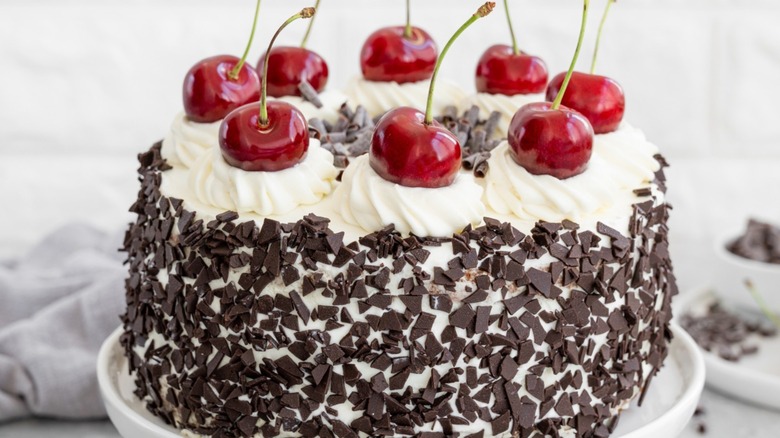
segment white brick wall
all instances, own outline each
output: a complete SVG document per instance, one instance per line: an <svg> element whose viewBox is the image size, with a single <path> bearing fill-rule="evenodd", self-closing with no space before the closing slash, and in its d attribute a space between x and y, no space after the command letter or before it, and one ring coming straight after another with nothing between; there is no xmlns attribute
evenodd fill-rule
<svg viewBox="0 0 780 438"><path fill-rule="evenodd" d="M12 253L33 241L39 232L62 220L89 218L107 228L126 219L119 207L128 204L133 195L132 156L164 134L174 113L179 110L182 74L198 59L218 53L240 53L245 42L254 2L250 0L69 0L1 0L0 5L0 241L0 254ZM780 3L775 0L630 0L617 3L608 22L598 71L618 79L627 90L628 119L661 146L673 165L671 195L676 207L673 224L681 267L695 266L697 255L705 254L706 242L722 226L736 227L749 213L780 220L780 130ZM310 46L330 61L332 86L342 86L358 72L357 56L364 37L379 26L403 22L403 0L324 0ZM579 21L579 0L512 0L521 47L545 58L553 74L566 69L572 53ZM460 39L445 64L444 74L472 88L474 64L486 46L508 39L501 9L478 24ZM429 30L441 44L482 0L414 0L413 21ZM250 57L253 63L263 50L272 31L288 14L314 1L264 1L260 29ZM604 0L593 0L593 14L580 68L588 68L595 30ZM283 42L296 45L305 29L304 23L295 23L282 37ZM5 214L9 207L19 207L16 215ZM11 227L23 227L23 231L7 231Z"/></svg>

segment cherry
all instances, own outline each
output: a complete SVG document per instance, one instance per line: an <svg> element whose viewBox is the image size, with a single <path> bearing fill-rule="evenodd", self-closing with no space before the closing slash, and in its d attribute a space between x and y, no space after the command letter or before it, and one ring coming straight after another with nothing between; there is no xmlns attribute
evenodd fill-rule
<svg viewBox="0 0 780 438"><path fill-rule="evenodd" d="M483 93L510 95L542 93L547 85L548 75L546 64L539 57L528 55L522 52L515 53L511 46L498 44L487 49L478 62L476 74L476 86L478 91Z"/></svg>
<svg viewBox="0 0 780 438"><path fill-rule="evenodd" d="M603 76L579 72L574 72L565 95L562 101L563 105L576 110L586 117L591 123L596 134L601 134L615 131L623 119L625 108L625 97L622 87L613 79ZM558 94L566 74L562 73L553 78L548 86L546 96L549 101Z"/></svg>
<svg viewBox="0 0 780 438"><path fill-rule="evenodd" d="M219 133L219 141L223 157L228 164L249 171L278 171L294 166L304 158L309 146L309 138L307 121L301 112L293 106L282 101L267 102L267 76L268 62L266 58L261 89L260 104L251 104L240 107L229 114L222 122ZM305 8L300 12L292 16L281 25L272 38L265 56L270 55L274 42L285 27L299 18L311 18L315 13L315 8Z"/></svg>
<svg viewBox="0 0 780 438"><path fill-rule="evenodd" d="M408 187L425 187L432 188L448 186L453 182L461 166L461 145L452 133L435 120L430 124L425 123L425 113L410 107L400 107L390 111L379 121L372 139L369 159L372 168L385 180Z"/></svg>
<svg viewBox="0 0 780 438"><path fill-rule="evenodd" d="M244 106L228 115L221 125L219 135L223 158L232 166L250 171L278 171L294 166L305 156L309 145L307 122L302 113L293 106L282 101L272 101L267 104L267 121L265 125L260 124L260 105L256 103Z"/></svg>
<svg viewBox="0 0 780 438"><path fill-rule="evenodd" d="M608 0L599 28L590 73L574 72L571 78L568 90L561 103L580 112L590 121L596 134L601 134L615 131L619 126L624 116L625 108L625 94L620 84L611 78L594 74L597 57L603 28L611 5L616 0ZM552 100L558 94L566 75L562 73L554 77L548 86L546 95L548 100Z"/></svg>
<svg viewBox="0 0 780 438"><path fill-rule="evenodd" d="M504 45L493 45L485 51L478 62L476 74L476 86L479 93L501 94L511 96L519 94L530 94L543 92L548 81L548 73L546 65L539 57L528 55L519 49L515 35L508 4L508 0L504 0L505 10L512 42L512 46Z"/></svg>
<svg viewBox="0 0 780 438"><path fill-rule="evenodd" d="M487 2L460 27L446 45L435 65L429 88L426 113L407 107L396 108L384 115L377 125L369 152L369 164L384 179L403 186L433 188L448 186L453 183L461 166L461 146L456 136L432 118L432 107L435 83L442 61L452 44L463 31L477 20L489 14L495 6L495 2Z"/></svg>
<svg viewBox="0 0 780 438"><path fill-rule="evenodd" d="M593 129L585 117L579 113L562 106L554 111L550 102L539 102L525 105L518 110L511 122L508 137L510 156L530 173L550 175L563 179L582 173L585 169L592 153L593 137Z"/></svg>
<svg viewBox="0 0 780 438"><path fill-rule="evenodd" d="M322 57L313 51L300 47L291 47L277 47L273 49L268 57L269 61L268 76L268 94L274 97L291 96L300 96L299 84L303 81L307 81L317 92L322 92L327 84L329 73L328 65ZM265 53L257 65L257 71L264 71Z"/></svg>
<svg viewBox="0 0 780 438"><path fill-rule="evenodd" d="M411 25L409 0L406 1L406 25L382 28L371 34L365 42L361 50L360 61L362 73L365 79L371 81L405 83L422 81L432 77L438 54L437 46L431 36L423 30Z"/></svg>
<svg viewBox="0 0 780 438"><path fill-rule="evenodd" d="M300 47L276 47L272 49L269 59L268 80L268 94L274 97L293 96L301 96L299 85L304 81L308 82L319 94L324 90L328 81L329 71L326 61L317 53L305 48L314 22L314 16L309 23ZM262 55L257 65L257 71L263 71L266 55ZM314 9L319 9L320 0L316 0Z"/></svg>
<svg viewBox="0 0 780 438"><path fill-rule="evenodd" d="M580 52L585 30L589 5L589 0L583 0L584 4L581 27L576 50L570 67L554 102L534 103L528 104L520 108L511 121L508 134L509 152L514 161L531 173L549 175L561 179L569 178L583 172L586 168L592 152L593 140L593 128L584 116L573 110L561 105Z"/></svg>
<svg viewBox="0 0 780 438"><path fill-rule="evenodd" d="M183 84L183 104L185 113L190 120L199 123L211 123L222 119L230 112L239 107L259 98L259 80L255 71L244 63L254 37L261 0L257 0L253 24L248 44L241 59L234 56L224 55L207 58L198 62L188 71Z"/></svg>

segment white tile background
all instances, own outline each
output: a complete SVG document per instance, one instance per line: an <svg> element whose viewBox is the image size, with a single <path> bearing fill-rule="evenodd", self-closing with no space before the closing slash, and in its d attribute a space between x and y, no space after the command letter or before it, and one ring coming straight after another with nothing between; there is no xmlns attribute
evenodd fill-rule
<svg viewBox="0 0 780 438"><path fill-rule="evenodd" d="M253 0L1 0L0 5L0 256L18 252L47 230L66 220L89 220L105 228L120 227L135 190L135 154L163 136L180 105L181 79L196 60L219 53L241 53L249 30ZM699 284L711 239L723 228L737 228L748 214L780 221L780 83L780 2L769 0L631 0L616 3L607 26L598 71L616 78L625 86L628 101L627 120L645 130L672 162L670 197L674 203L673 246L683 286ZM359 72L357 57L363 39L376 27L403 22L402 0L324 0L310 44L330 62L331 86L339 87ZM553 74L566 68L571 57L579 22L579 0L513 0L514 16L522 48L545 58ZM503 14L500 9L462 36L446 61L443 74L473 89L473 72L477 58L488 45L508 39ZM413 19L441 43L482 2L478 0L414 0ZM250 58L254 63L278 23L311 0L264 1L260 27ZM594 0L589 35L580 67L587 68L603 0ZM297 44L304 30L304 23L295 23L281 37L282 42Z"/></svg>

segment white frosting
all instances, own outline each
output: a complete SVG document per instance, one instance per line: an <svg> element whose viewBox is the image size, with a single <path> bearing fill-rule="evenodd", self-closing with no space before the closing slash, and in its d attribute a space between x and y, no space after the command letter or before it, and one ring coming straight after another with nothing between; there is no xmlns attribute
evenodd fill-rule
<svg viewBox="0 0 780 438"><path fill-rule="evenodd" d="M331 192L338 172L333 163L333 155L321 147L318 140L311 139L307 155L301 162L290 168L274 172L247 171L231 166L224 160L219 147L213 147L209 153L202 154L189 172L189 184L196 199L201 203L224 210L232 210L240 213L251 212L264 216L289 212L299 206L317 203Z"/></svg>
<svg viewBox="0 0 780 438"><path fill-rule="evenodd" d="M660 152L657 146L649 142L642 131L626 123L622 123L618 130L611 133L595 136L594 147L594 153L602 158L609 164L610 176L621 188L634 189L648 185L654 179L654 175L659 169L660 165L654 157Z"/></svg>
<svg viewBox="0 0 780 438"><path fill-rule="evenodd" d="M406 187L385 180L374 171L369 164L368 155L364 155L355 159L345 171L341 184L336 190L334 197L346 222L357 225L367 230L375 231L393 223L396 229L403 233L413 233L419 236L446 237L460 231L469 224L480 224L485 213L485 207L481 200L482 190L471 174L461 172L450 186L439 188Z"/></svg>
<svg viewBox="0 0 780 438"><path fill-rule="evenodd" d="M625 229L637 198L633 190L650 185L659 166L655 158L658 148L647 140L641 131L625 123L615 132L595 136L593 154L587 170L581 174L563 181L547 175L531 175L511 159L506 141L494 150L489 162L490 169L485 179L476 180L469 174L461 173L453 186L437 189L407 188L385 181L370 168L367 156L353 160L344 175L344 180L331 196L338 171L332 164L332 156L313 139L307 158L296 167L279 172L246 172L229 166L222 158L216 140L218 124L194 124L181 113L174 122L170 134L163 144L162 154L174 167L163 180L162 190L165 195L187 200L188 207L207 217L213 217L226 210L237 210L245 220L261 221L266 217L285 222L292 222L311 212L332 219L331 227L355 238L393 223L403 233L413 232L418 235L448 236L469 224L479 224L485 215L510 222L521 230L530 229L537 220L556 221L571 219L587 229L602 221L619 230Z"/></svg>
<svg viewBox="0 0 780 438"><path fill-rule="evenodd" d="M221 120L216 122L208 123L199 123L189 120L184 112L180 112L175 118L168 134L163 141L162 148L162 154L171 165L182 165L186 167L191 167L203 153L207 151L212 147L218 144L218 136Z"/></svg>
<svg viewBox="0 0 780 438"><path fill-rule="evenodd" d="M624 124L617 132L595 136L593 153L587 169L583 173L563 180L547 175L533 175L515 162L510 155L508 142L504 141L493 151L489 163L489 171L484 181L485 188L484 201L490 209L502 215L511 215L522 220L542 220L556 222L567 219L583 224L590 224L606 218L629 217L631 206L637 199L632 190L650 185L660 164L653 158L658 151L656 147L648 142L640 131Z"/></svg>
<svg viewBox="0 0 780 438"><path fill-rule="evenodd" d="M364 106L371 117L375 117L383 114L389 110L401 106L409 106L422 111L426 108L430 81L426 80L412 83L405 83L369 81L361 77L353 80L349 85L346 92L351 104ZM458 85L450 81L439 79L436 85L433 102L433 115L443 114L444 108L451 105L455 106L465 98L465 93Z"/></svg>
<svg viewBox="0 0 780 438"><path fill-rule="evenodd" d="M467 110L473 106L477 106L481 112L481 117L486 118L494 111L499 112L501 116L495 130L494 134L499 138L506 138L509 126L512 119L519 108L529 103L545 101L545 94L522 94L511 96L500 94L477 93L467 97L460 103L459 108L463 111Z"/></svg>
<svg viewBox="0 0 780 438"><path fill-rule="evenodd" d="M339 110L344 103L348 101L348 97L344 93L334 90L326 90L318 95L322 104L322 108L317 108L315 105L299 96L286 96L274 99L283 101L291 104L300 110L304 115L307 120L315 118L327 121L334 124L339 118Z"/></svg>

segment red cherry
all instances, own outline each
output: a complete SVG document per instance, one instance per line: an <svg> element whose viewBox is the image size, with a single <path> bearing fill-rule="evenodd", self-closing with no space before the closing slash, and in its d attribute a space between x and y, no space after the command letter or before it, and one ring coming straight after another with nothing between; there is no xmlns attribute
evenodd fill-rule
<svg viewBox="0 0 780 438"><path fill-rule="evenodd" d="M512 47L507 45L498 44L492 46L486 50L478 62L476 74L476 87L479 92L484 93L509 95L541 93L545 90L548 78L548 73L546 65L539 57L528 55L524 53L515 54Z"/></svg>
<svg viewBox="0 0 780 438"><path fill-rule="evenodd" d="M221 124L219 135L219 141L224 159L232 166L249 171L278 171L294 166L304 158L309 146L309 137L307 123L302 113L292 105L281 101L272 101L267 103L268 121L262 128L260 124L260 104L252 104L246 105L230 113Z"/></svg>
<svg viewBox="0 0 780 438"><path fill-rule="evenodd" d="M379 122L373 135L369 158L371 167L385 180L405 186L434 188L448 186L453 182L461 166L461 147L457 139L450 131L434 120L430 125L425 124L425 113L409 107L401 107L389 111Z"/></svg>
<svg viewBox="0 0 780 438"><path fill-rule="evenodd" d="M579 112L589 120L596 134L608 133L616 130L623 118L625 109L625 96L622 87L614 80L607 77L579 72L573 72L571 79L561 103L566 106ZM548 86L546 96L551 101L556 97L565 77L565 73L561 73L553 78Z"/></svg>
<svg viewBox="0 0 780 438"><path fill-rule="evenodd" d="M305 79L317 92L322 92L325 88L329 75L328 65L322 57L313 51L299 47L274 47L269 55L268 76L268 94L273 97L292 96L300 96L299 84ZM265 60L265 53L257 64L257 71L262 73Z"/></svg>
<svg viewBox="0 0 780 438"><path fill-rule="evenodd" d="M593 130L587 119L579 113L563 106L554 111L550 102L530 103L520 108L511 121L508 134L509 151L514 161L533 174L544 174L563 179L582 173L586 168L592 152L593 138Z"/></svg>
<svg viewBox="0 0 780 438"><path fill-rule="evenodd" d="M430 35L423 30L412 26L412 37L407 39L404 35L405 29L404 25L379 29L368 37L361 50L361 67L364 78L371 81L406 83L430 79L433 74L438 54L437 46Z"/></svg>
<svg viewBox="0 0 780 438"><path fill-rule="evenodd" d="M221 55L204 59L193 66L186 75L183 86L183 101L185 112L188 118L194 122L203 123L215 122L222 119L235 109L248 103L260 99L260 83L255 70L245 64L240 69L236 78L229 77L231 71L240 61L238 57L227 55Z"/></svg>

